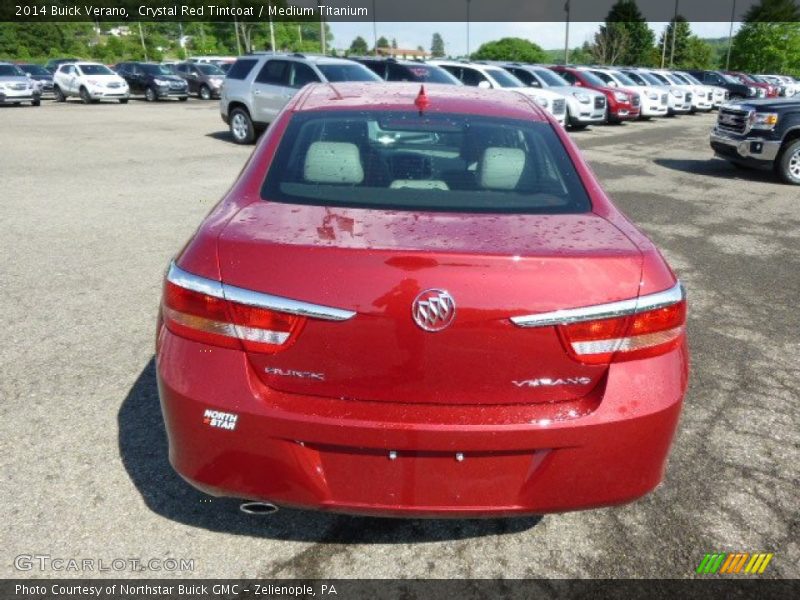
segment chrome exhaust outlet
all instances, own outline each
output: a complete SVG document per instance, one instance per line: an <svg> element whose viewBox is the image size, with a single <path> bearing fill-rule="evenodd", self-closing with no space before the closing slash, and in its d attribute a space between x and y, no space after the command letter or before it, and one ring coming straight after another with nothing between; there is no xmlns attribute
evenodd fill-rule
<svg viewBox="0 0 800 600"><path fill-rule="evenodd" d="M279 510L277 506L267 502L253 501L248 501L240 504L240 509L244 514L261 516L273 514Z"/></svg>

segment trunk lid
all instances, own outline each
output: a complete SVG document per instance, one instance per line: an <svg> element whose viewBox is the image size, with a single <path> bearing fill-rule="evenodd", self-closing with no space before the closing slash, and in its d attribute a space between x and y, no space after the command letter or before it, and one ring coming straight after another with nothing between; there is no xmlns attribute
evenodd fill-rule
<svg viewBox="0 0 800 600"><path fill-rule="evenodd" d="M569 358L554 327L522 329L509 322L511 316L591 305L635 297L639 288L642 258L636 246L610 223L596 214L562 215L473 215L334 208L257 202L244 208L231 220L219 238L220 270L226 284L307 302L356 311L355 318L338 322L309 320L293 345L275 355L248 354L252 365L265 385L285 392L361 400L453 404L508 404L566 400L584 396L600 381L608 366L585 366ZM422 290L447 290L456 303L456 317L448 328L435 332L424 331L412 319L412 304Z"/></svg>

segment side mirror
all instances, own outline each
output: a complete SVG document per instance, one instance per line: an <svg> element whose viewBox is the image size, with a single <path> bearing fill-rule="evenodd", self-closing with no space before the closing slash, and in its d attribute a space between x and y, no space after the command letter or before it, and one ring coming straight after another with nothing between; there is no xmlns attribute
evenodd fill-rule
<svg viewBox="0 0 800 600"><path fill-rule="evenodd" d="M491 85L488 81L484 80L479 82L477 87L483 89L490 89Z"/></svg>
<svg viewBox="0 0 800 600"><path fill-rule="evenodd" d="M576 79L576 80L573 85L575 86L582 87L583 85L581 81Z"/></svg>
<svg viewBox="0 0 800 600"><path fill-rule="evenodd" d="M613 80L609 80L607 83L608 86L614 88L615 88L619 87L617 82Z"/></svg>

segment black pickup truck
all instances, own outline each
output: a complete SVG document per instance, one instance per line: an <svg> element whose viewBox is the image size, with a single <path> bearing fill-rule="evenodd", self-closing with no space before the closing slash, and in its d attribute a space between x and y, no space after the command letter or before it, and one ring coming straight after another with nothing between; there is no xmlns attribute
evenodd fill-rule
<svg viewBox="0 0 800 600"><path fill-rule="evenodd" d="M716 154L738 166L751 167L772 167L783 181L800 186L800 99L769 99L749 100L723 105L720 109L716 125L710 134L710 144Z"/></svg>

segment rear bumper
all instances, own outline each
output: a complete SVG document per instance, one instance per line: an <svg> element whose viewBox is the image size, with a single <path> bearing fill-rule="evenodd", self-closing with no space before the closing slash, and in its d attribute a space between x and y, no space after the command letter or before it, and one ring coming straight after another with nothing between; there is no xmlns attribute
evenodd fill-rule
<svg viewBox="0 0 800 600"><path fill-rule="evenodd" d="M362 514L405 516L485 516L557 512L624 503L644 495L659 484L680 413L687 375L687 355L685 346L659 358L614 365L603 383L588 397L569 403L529 405L481 406L398 404L290 395L267 388L257 379L243 353L189 342L163 329L157 367L159 390L167 430L172 465L189 483L209 494L270 501L279 505ZM207 410L237 415L234 429L212 426Z"/></svg>

